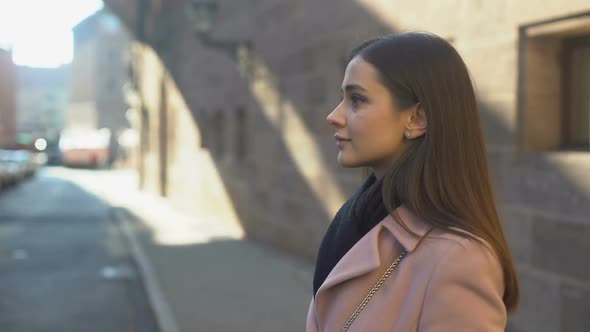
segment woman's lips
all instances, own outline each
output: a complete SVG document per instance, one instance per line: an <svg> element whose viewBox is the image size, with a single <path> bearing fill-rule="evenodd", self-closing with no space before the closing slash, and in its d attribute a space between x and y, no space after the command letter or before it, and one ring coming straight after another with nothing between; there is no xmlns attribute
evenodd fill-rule
<svg viewBox="0 0 590 332"><path fill-rule="evenodd" d="M337 141L350 141L350 139L344 137L337 134L334 135L334 136Z"/></svg>
<svg viewBox="0 0 590 332"><path fill-rule="evenodd" d="M335 135L336 143L338 147L340 147L351 141L350 139L344 138L338 135Z"/></svg>
<svg viewBox="0 0 590 332"><path fill-rule="evenodd" d="M337 140L336 144L338 147L342 147L347 143L350 141L348 140Z"/></svg>

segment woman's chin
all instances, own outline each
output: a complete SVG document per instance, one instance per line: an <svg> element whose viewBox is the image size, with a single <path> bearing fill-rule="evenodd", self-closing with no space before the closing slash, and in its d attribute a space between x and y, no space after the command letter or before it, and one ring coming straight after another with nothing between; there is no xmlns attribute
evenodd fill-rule
<svg viewBox="0 0 590 332"><path fill-rule="evenodd" d="M359 165L359 163L354 161L349 158L347 158L340 153L338 156L338 161L339 165L345 168L353 168L360 167L363 165Z"/></svg>

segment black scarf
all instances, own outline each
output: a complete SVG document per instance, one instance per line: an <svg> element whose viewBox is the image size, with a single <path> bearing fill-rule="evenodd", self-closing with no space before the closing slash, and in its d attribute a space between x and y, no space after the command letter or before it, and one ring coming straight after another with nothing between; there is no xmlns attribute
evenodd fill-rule
<svg viewBox="0 0 590 332"><path fill-rule="evenodd" d="M360 188L339 210L330 225L324 237L320 246L316 261L313 284L314 295L337 263L355 244L375 226L387 216L388 212L382 200L381 187L381 181L377 181L375 175L371 174Z"/></svg>

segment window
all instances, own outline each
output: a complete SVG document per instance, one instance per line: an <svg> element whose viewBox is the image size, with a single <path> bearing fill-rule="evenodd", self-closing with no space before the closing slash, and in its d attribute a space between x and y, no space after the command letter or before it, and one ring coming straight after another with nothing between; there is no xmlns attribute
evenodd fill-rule
<svg viewBox="0 0 590 332"><path fill-rule="evenodd" d="M150 134L151 136L150 129L150 122L148 110L143 106L142 105L141 112L141 145L140 145L142 153L147 153L150 149Z"/></svg>
<svg viewBox="0 0 590 332"><path fill-rule="evenodd" d="M237 107L236 118L236 156L237 160L242 161L246 159L247 139L248 125L246 119L246 111L244 107Z"/></svg>
<svg viewBox="0 0 590 332"><path fill-rule="evenodd" d="M223 110L219 109L218 109L214 116L214 126L216 134L216 151L218 156L222 156L224 153L224 117Z"/></svg>
<svg viewBox="0 0 590 332"><path fill-rule="evenodd" d="M520 145L529 151L590 151L590 12L570 17L550 20L520 27L519 62L519 133Z"/></svg>
<svg viewBox="0 0 590 332"><path fill-rule="evenodd" d="M563 138L563 146L569 149L590 151L590 43L590 36L581 37L568 39L564 41L564 107Z"/></svg>

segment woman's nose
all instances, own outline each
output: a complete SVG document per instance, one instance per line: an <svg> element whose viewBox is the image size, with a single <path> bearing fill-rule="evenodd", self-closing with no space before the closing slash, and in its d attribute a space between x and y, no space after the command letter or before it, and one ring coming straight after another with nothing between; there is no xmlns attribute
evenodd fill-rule
<svg viewBox="0 0 590 332"><path fill-rule="evenodd" d="M341 105L340 103L327 117L326 119L329 125L333 127L340 128L344 127L346 122L344 116L343 116L340 111Z"/></svg>

